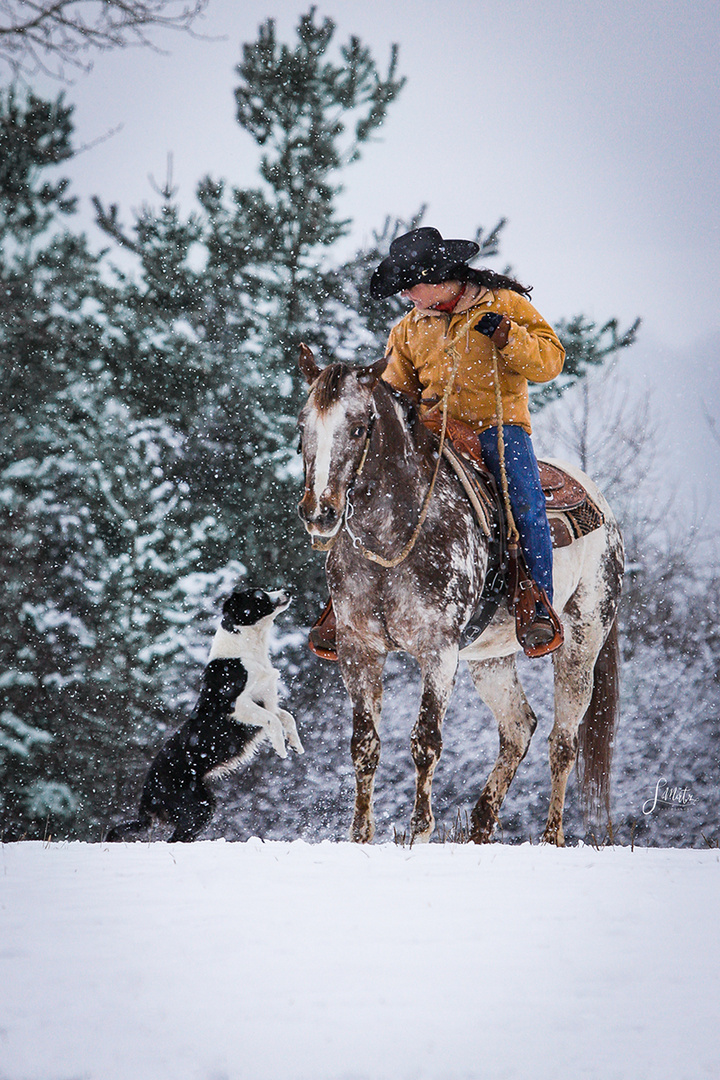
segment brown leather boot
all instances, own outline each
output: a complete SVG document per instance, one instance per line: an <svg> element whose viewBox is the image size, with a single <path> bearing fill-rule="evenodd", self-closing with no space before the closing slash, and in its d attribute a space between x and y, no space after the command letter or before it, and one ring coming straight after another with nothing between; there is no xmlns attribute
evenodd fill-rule
<svg viewBox="0 0 720 1080"><path fill-rule="evenodd" d="M327 603L321 615L310 631L308 641L310 650L320 658L331 661L338 661L336 638L336 620L331 598Z"/></svg>
<svg viewBox="0 0 720 1080"><path fill-rule="evenodd" d="M562 625L550 602L546 592L529 575L518 542L510 542L508 546L508 609L515 619L517 638L527 656L531 658L541 657L553 652L563 644L564 634Z"/></svg>
<svg viewBox="0 0 720 1080"><path fill-rule="evenodd" d="M547 655L555 651L564 643L564 633L562 625L557 615L551 605L544 590L539 589L540 597L533 616L530 621L524 623L518 633L518 637L526 655L531 658L535 658Z"/></svg>
<svg viewBox="0 0 720 1080"><path fill-rule="evenodd" d="M550 654L560 647L563 643L564 636L561 628L557 631L549 617L538 615L534 621L527 628L524 635L523 650L529 657L534 658Z"/></svg>

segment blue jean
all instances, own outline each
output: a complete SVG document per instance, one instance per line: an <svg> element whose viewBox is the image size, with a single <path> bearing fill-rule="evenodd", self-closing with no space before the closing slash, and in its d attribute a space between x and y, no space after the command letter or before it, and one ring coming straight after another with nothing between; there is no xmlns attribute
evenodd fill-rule
<svg viewBox="0 0 720 1080"><path fill-rule="evenodd" d="M544 495L541 487L537 462L530 437L524 429L516 425L503 425L505 449L505 460L510 502L520 537L520 543L530 575L546 592L551 603L553 598L552 561L552 543ZM484 462L493 474L502 493L497 433L497 426L483 431L479 436L482 447Z"/></svg>

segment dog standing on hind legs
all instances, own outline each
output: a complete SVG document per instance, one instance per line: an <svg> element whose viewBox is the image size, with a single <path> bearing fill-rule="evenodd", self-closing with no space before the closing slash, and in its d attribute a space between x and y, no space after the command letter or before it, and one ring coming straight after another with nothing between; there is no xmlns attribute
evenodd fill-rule
<svg viewBox="0 0 720 1080"><path fill-rule="evenodd" d="M266 737L280 757L287 757L286 742L298 753L304 752L292 715L278 705L277 685L279 674L269 659L269 635L275 617L289 606L290 598L285 592L244 589L236 591L224 602L220 623L213 640L198 699L190 718L172 735L153 760L144 783L137 819L120 823L109 830L107 841L138 840L156 821L174 826L171 842L194 840L212 819L216 801L206 781L232 772L253 755Z"/></svg>

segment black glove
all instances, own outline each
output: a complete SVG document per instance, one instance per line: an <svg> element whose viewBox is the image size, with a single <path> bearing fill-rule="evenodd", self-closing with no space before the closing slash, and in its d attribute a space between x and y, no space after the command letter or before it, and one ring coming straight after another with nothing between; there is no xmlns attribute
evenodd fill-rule
<svg viewBox="0 0 720 1080"><path fill-rule="evenodd" d="M490 312L484 315L474 327L473 329L486 336L491 339L504 317L502 313Z"/></svg>

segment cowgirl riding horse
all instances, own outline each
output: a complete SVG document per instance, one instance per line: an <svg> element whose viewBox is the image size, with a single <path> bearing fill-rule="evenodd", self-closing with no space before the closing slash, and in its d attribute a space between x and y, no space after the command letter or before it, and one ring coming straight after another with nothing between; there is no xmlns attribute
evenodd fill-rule
<svg viewBox="0 0 720 1080"><path fill-rule="evenodd" d="M523 627L521 642L526 653L534 658L554 651L563 643L562 627L553 609L552 543L545 502L532 443L527 382L548 382L561 372L565 353L556 334L527 300L531 289L508 277L465 265L480 249L473 240L444 240L436 229L424 227L398 237L372 276L369 289L374 299L382 299L399 293L415 306L391 331L386 352L388 360L382 379L417 402L426 423L437 430L440 422L438 407L445 393L448 419L468 426L478 439L485 464L502 490L504 482L528 572L535 584L535 606ZM334 614L330 603L309 636L312 649L326 659L337 659ZM470 322L473 327L458 341L458 333ZM497 431L501 412L502 432Z"/></svg>

